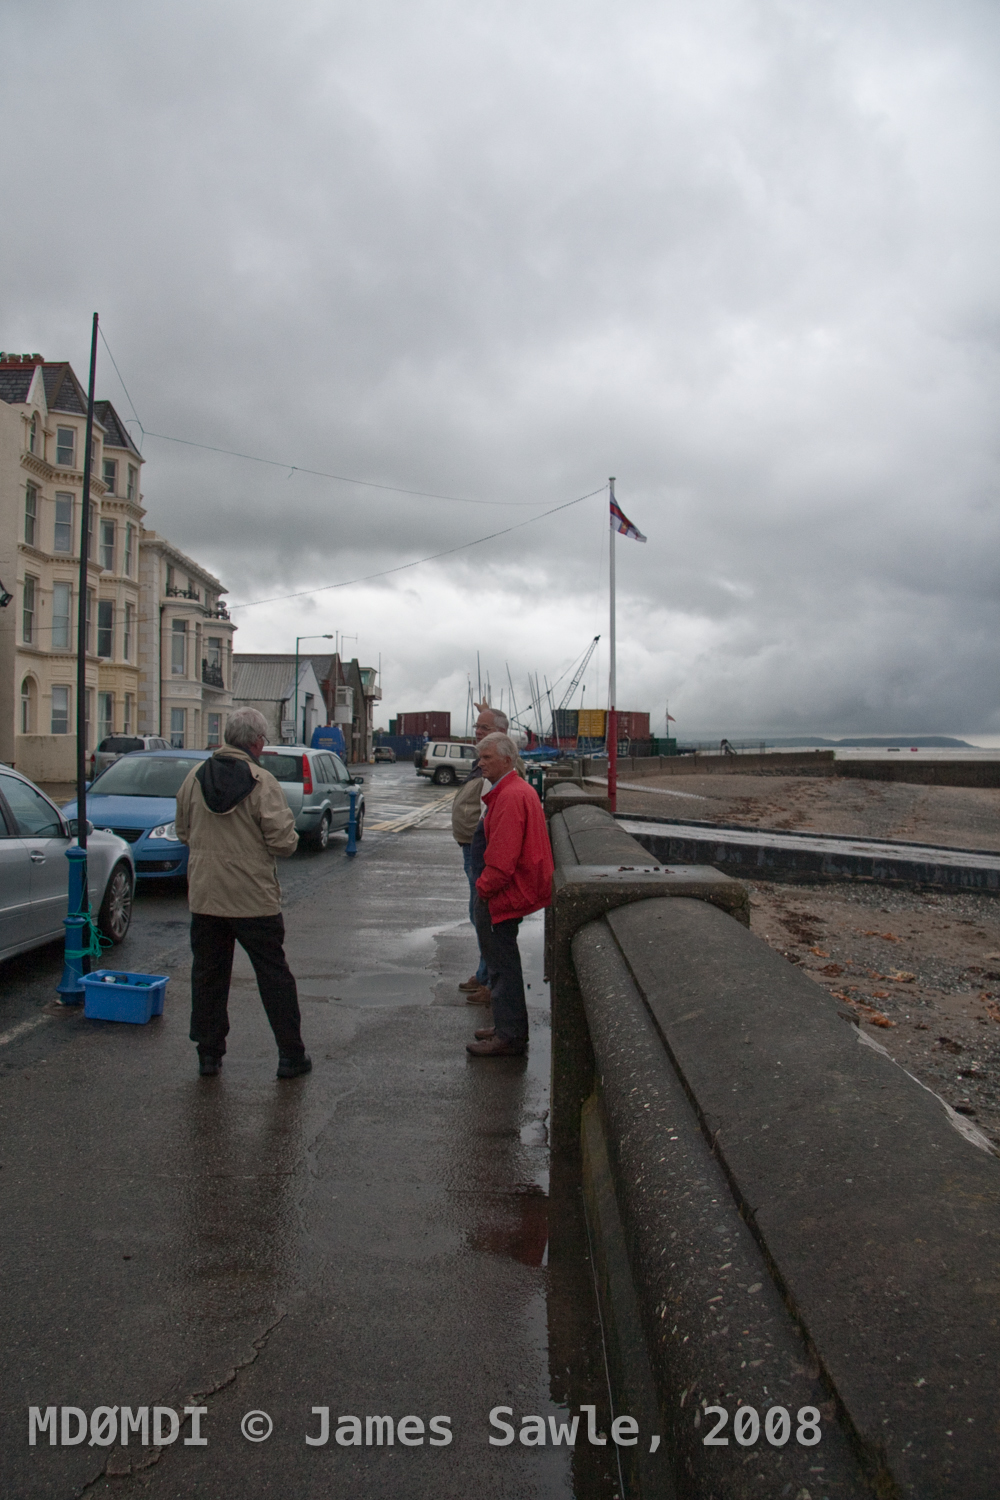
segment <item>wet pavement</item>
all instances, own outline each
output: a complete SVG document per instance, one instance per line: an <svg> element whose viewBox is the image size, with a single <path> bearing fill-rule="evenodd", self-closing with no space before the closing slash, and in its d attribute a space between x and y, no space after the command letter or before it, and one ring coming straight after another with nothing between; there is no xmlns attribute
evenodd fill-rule
<svg viewBox="0 0 1000 1500"><path fill-rule="evenodd" d="M51 1005L62 962L58 946L5 964L0 1012L0 1157L5 1285L0 1352L0 1494L7 1497L150 1496L577 1496L610 1498L620 1493L613 1447L490 1445L492 1407L563 1420L588 1402L607 1431L607 1388L577 1183L550 1181L547 1131L549 1038L539 915L521 929L532 1030L527 1059L471 1060L463 1049L484 1012L466 1005L456 986L476 965L461 858L450 834L450 794L421 780L407 763L368 769L366 837L351 861L338 837L324 854L303 851L281 866L289 957L299 982L304 1035L315 1066L309 1078L277 1084L274 1046L245 956L238 951L231 997L229 1050L219 1079L198 1079L187 1031L189 955L184 890L143 891L130 937L109 964L171 975L163 1017L142 1028L94 1022ZM92 1423L80 1442L28 1441L28 1408L77 1407ZM120 1441L121 1407L160 1425ZM81 1421L70 1412L62 1438L74 1438Z"/></svg>

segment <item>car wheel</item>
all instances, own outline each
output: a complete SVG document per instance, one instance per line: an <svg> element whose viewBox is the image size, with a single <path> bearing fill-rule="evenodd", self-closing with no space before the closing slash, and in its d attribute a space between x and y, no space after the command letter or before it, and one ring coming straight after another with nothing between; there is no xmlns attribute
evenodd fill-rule
<svg viewBox="0 0 1000 1500"><path fill-rule="evenodd" d="M121 944L127 934L131 921L133 902L133 877L127 864L120 863L114 867L108 882L97 920L97 925L101 933L115 945Z"/></svg>
<svg viewBox="0 0 1000 1500"><path fill-rule="evenodd" d="M322 814L320 825L311 839L312 847L320 851L326 850L329 846L331 823L330 813L327 811Z"/></svg>
<svg viewBox="0 0 1000 1500"><path fill-rule="evenodd" d="M434 784L443 785L453 784L456 779L455 772L449 768L439 768L435 773L433 777Z"/></svg>
<svg viewBox="0 0 1000 1500"><path fill-rule="evenodd" d="M364 818L364 808L363 806L358 809L356 816L356 822L355 837L356 841L361 841L363 836Z"/></svg>

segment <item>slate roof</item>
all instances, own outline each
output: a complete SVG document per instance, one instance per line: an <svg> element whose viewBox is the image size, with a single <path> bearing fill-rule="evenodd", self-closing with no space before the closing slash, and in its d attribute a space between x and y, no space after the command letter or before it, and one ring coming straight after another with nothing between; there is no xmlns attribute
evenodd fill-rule
<svg viewBox="0 0 1000 1500"><path fill-rule="evenodd" d="M137 457L142 457L110 401L95 401L95 416L105 429L104 445L125 449Z"/></svg>
<svg viewBox="0 0 1000 1500"><path fill-rule="evenodd" d="M34 368L23 368L19 369L0 369L0 398L9 404L24 403L27 399L28 393L34 373Z"/></svg>
<svg viewBox="0 0 1000 1500"><path fill-rule="evenodd" d="M71 367L67 362L47 363L42 366L45 386L47 406L50 411L58 411L85 416L87 411L87 400L86 393L80 384Z"/></svg>

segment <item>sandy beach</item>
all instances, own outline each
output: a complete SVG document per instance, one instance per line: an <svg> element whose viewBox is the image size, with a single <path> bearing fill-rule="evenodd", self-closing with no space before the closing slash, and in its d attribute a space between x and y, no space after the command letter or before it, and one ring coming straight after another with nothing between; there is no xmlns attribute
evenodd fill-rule
<svg viewBox="0 0 1000 1500"><path fill-rule="evenodd" d="M865 1032L884 1047L893 1058L974 1124L1000 1149L1000 898L984 895L918 891L860 883L785 884L763 880L751 884L752 930L850 1009ZM619 812L760 827L920 841L957 848L1000 851L1000 790L926 787L831 778L735 775L652 779L642 791L620 790Z"/></svg>

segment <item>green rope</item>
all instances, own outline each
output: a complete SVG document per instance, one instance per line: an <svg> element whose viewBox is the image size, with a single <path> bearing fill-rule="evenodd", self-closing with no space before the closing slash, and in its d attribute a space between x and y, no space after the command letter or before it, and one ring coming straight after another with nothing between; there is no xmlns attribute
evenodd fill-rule
<svg viewBox="0 0 1000 1500"><path fill-rule="evenodd" d="M102 935L94 923L89 912L81 913L85 919L85 930L87 937L87 946L77 950L65 949L64 957L69 958L80 958L84 957L101 958L104 950L113 946L112 940Z"/></svg>

